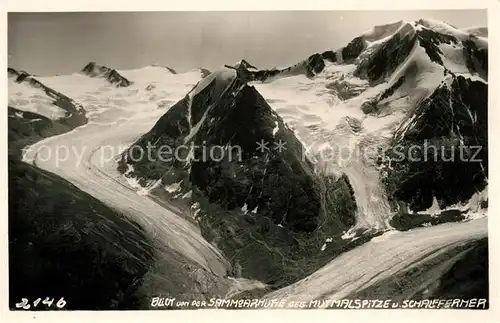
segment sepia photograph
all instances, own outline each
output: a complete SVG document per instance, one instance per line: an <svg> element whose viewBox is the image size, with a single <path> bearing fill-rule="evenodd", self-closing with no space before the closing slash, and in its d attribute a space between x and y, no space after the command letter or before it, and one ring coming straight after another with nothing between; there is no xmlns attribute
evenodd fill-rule
<svg viewBox="0 0 500 323"><path fill-rule="evenodd" d="M175 11L15 12L7 13L8 267L8 311L255 310L288 309L362 310L375 309L465 310L484 311L490 309L488 222L488 11L484 9L441 10Z"/></svg>

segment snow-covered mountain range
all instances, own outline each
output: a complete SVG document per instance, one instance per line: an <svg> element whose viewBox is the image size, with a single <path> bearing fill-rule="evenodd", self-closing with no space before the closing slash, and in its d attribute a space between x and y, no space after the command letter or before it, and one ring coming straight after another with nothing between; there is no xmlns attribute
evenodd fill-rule
<svg viewBox="0 0 500 323"><path fill-rule="evenodd" d="M422 19L412 22L400 21L375 27L347 43L310 56L290 67L261 69L244 59L212 72L200 68L181 74L168 67L153 65L133 70L116 70L90 61L78 74L41 77L9 68L9 149L14 167L23 161L60 176L75 185L72 190L86 192L114 212L118 212L140 228L150 252L154 253L132 292L136 298L125 306L148 308L142 296L151 293L199 298L262 295L299 299L359 296L382 290L385 297L411 297L427 289L435 297L449 292L438 287L440 279L451 279L449 271L470 250L479 250L486 234L488 171L487 102L488 80L488 33L485 27L460 29L440 21ZM388 286L388 280L421 265L434 278L402 292ZM73 147L66 160L41 159L42 148L55 150L62 145ZM169 159L138 158L139 150L158 157L164 147L181 154ZM438 148L438 158L424 160L422 153L429 143ZM451 253L454 258L438 268L435 259ZM482 290L463 289L463 294L481 296ZM206 157L207 150L218 148L216 156ZM238 155L228 155L233 147L238 147ZM466 158L458 158L460 148Z"/></svg>

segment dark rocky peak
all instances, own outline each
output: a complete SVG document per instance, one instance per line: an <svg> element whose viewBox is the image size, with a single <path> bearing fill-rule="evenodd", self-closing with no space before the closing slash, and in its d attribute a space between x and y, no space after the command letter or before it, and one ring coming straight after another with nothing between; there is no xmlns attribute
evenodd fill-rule
<svg viewBox="0 0 500 323"><path fill-rule="evenodd" d="M98 74L99 70L99 67L96 62L92 61L91 61L83 68L81 72L85 74L90 76L94 76Z"/></svg>
<svg viewBox="0 0 500 323"><path fill-rule="evenodd" d="M8 67L7 69L8 73L8 77L14 79L15 79L19 76L20 72L19 72L13 68Z"/></svg>
<svg viewBox="0 0 500 323"><path fill-rule="evenodd" d="M316 53L312 55L303 63L305 68L305 75L311 78L322 72L325 67L325 63L321 54Z"/></svg>
<svg viewBox="0 0 500 323"><path fill-rule="evenodd" d="M158 147L165 144L174 148L178 145L192 145L209 147L239 147L237 154L230 160L224 158L220 160L203 158L201 150L195 150L187 172L186 163L175 161L166 164L159 162L155 165L140 163L133 164L136 176L151 179L157 179L165 175L162 169L176 169L175 178L170 178L166 182L182 180L191 185L185 190L196 188L210 201L231 210L247 205L249 210L255 210L256 214L268 218L276 225L281 224L301 232L310 232L316 228L322 211L321 185L309 161L303 157L303 146L253 86L247 85L241 78L235 78L226 83L223 90L217 90L219 79L213 78L189 99L189 95L171 108L166 114L161 117L152 129L134 144L146 147L149 142L155 142ZM258 143L262 141L271 144L280 140L286 143L287 149L280 152L272 148L259 151ZM137 158L130 158L129 163Z"/></svg>
<svg viewBox="0 0 500 323"><path fill-rule="evenodd" d="M340 50L340 52L342 56L342 62L346 63L350 63L354 61L362 52L366 47L366 43L361 35L358 37L354 38L349 44Z"/></svg>
<svg viewBox="0 0 500 323"><path fill-rule="evenodd" d="M111 69L105 66L98 65L97 63L92 61L83 68L81 72L86 75L90 77L97 77L106 79L109 83L118 87L125 87L129 86L133 83L118 73L115 69Z"/></svg>
<svg viewBox="0 0 500 323"><path fill-rule="evenodd" d="M204 78L211 74L211 71L207 69L203 68L199 68L199 69L201 73L203 78Z"/></svg>
<svg viewBox="0 0 500 323"><path fill-rule="evenodd" d="M247 60L243 59L242 60L235 64L234 67L238 69L239 68L243 68L249 70L258 70L258 68L249 63Z"/></svg>
<svg viewBox="0 0 500 323"><path fill-rule="evenodd" d="M18 71L13 68L8 67L10 68L7 69L8 73L8 78L12 79L17 83L21 83L21 82L34 80L33 77L34 75L22 70Z"/></svg>
<svg viewBox="0 0 500 323"><path fill-rule="evenodd" d="M125 87L129 86L133 83L118 73L115 69L111 69L104 74L104 77L112 84L113 84L118 87Z"/></svg>
<svg viewBox="0 0 500 323"><path fill-rule="evenodd" d="M139 146L156 156L165 145L177 152L176 158L163 152L162 158L139 158L136 148L125 151L119 164L119 171L138 179L143 186L161 180L161 184L150 191L155 197L186 208L198 223L204 237L218 246L244 275L268 283L279 284L296 280L305 276L294 267L279 267L284 258L292 264L304 261L310 264L317 259L312 267L319 267L331 259L331 255L324 256L321 247L327 237L339 236L354 224L356 207L352 189L346 176L337 179L318 174L305 155L303 146L255 88L236 75L234 70L214 71L198 84L194 90L167 111L157 122L152 129L130 147ZM172 193L164 186L179 182L176 193ZM261 259L257 267L246 260L251 257ZM277 145L281 142L286 148L279 150Z"/></svg>
<svg viewBox="0 0 500 323"><path fill-rule="evenodd" d="M31 75L25 72L21 72L16 80L17 83L20 83L28 79Z"/></svg>
<svg viewBox="0 0 500 323"><path fill-rule="evenodd" d="M22 70L18 71L12 68L8 68L8 75L11 79L12 77L16 83L27 83L34 87L45 89L47 87L34 77L37 75L34 75Z"/></svg>
<svg viewBox="0 0 500 323"><path fill-rule="evenodd" d="M256 67L252 65L244 59L240 60L240 61L233 65L223 65L227 68L235 70L239 78L246 81L250 81L255 79L254 73L258 71Z"/></svg>
<svg viewBox="0 0 500 323"><path fill-rule="evenodd" d="M337 60L337 53L331 50L327 50L329 51L326 51L321 54L322 58L331 62L336 62Z"/></svg>

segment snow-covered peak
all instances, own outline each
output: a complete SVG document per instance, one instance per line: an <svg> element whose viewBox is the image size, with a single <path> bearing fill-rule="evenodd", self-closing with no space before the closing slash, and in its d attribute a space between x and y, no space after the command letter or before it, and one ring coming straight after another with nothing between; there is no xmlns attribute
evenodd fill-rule
<svg viewBox="0 0 500 323"><path fill-rule="evenodd" d="M467 29L461 29L442 21L430 18L424 18L414 21L406 21L402 20L381 25L375 26L361 34L360 37L369 44L375 42L379 42L390 38L398 33L403 36L426 29L442 34L452 36L461 41L468 40L471 36L487 37L488 33L487 27L482 26L466 28Z"/></svg>
<svg viewBox="0 0 500 323"><path fill-rule="evenodd" d="M245 59L241 59L241 60L237 62L237 63L233 65L236 68L243 68L247 70L254 70L254 71L258 70L257 67L256 67L252 65L247 61Z"/></svg>
<svg viewBox="0 0 500 323"><path fill-rule="evenodd" d="M420 19L415 22L418 28L420 26L433 31L440 34L447 35L455 37L458 41L465 41L471 38L471 36L479 36L473 33L472 33L466 29L460 29L456 27L445 22L433 19L428 18L424 19Z"/></svg>
<svg viewBox="0 0 500 323"><path fill-rule="evenodd" d="M15 79L21 74L18 71L12 68L8 67L7 72L8 70L8 78L11 79Z"/></svg>
<svg viewBox="0 0 500 323"><path fill-rule="evenodd" d="M425 27L433 30L437 32L453 32L453 31L458 29L458 28L443 21L438 20L430 18L422 18L420 19L415 21L415 23L421 25Z"/></svg>
<svg viewBox="0 0 500 323"><path fill-rule="evenodd" d="M398 31L403 25L412 25L409 23L402 20L399 21L382 25L377 25L366 31L361 35L365 40L371 42L379 40L387 37L392 35Z"/></svg>
<svg viewBox="0 0 500 323"><path fill-rule="evenodd" d="M196 95L202 91L207 87L212 84L214 84L214 89L213 96L218 96L228 87L230 83L237 75L235 71L231 69L227 68L222 68L212 73L198 82L188 94L189 102L191 103Z"/></svg>
<svg viewBox="0 0 500 323"><path fill-rule="evenodd" d="M98 64L94 61L92 61L85 65L85 66L82 70L82 71L84 74L97 73L99 72L101 68L104 68L104 66L100 67L102 66L96 65Z"/></svg>

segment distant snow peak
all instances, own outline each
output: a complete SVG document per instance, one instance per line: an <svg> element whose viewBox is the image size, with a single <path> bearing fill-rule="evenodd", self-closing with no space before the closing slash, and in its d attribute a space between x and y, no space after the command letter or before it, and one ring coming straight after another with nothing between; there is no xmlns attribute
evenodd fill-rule
<svg viewBox="0 0 500 323"><path fill-rule="evenodd" d="M121 75L114 69L104 66L98 65L96 62L92 61L82 69L81 73L90 77L98 78L102 78L106 80L111 84L117 87L127 87L133 83Z"/></svg>

